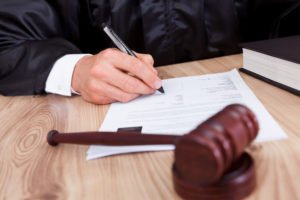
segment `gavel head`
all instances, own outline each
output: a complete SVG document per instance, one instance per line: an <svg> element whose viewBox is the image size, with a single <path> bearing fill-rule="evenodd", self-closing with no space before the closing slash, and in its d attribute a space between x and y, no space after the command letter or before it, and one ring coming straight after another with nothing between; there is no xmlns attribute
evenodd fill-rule
<svg viewBox="0 0 300 200"><path fill-rule="evenodd" d="M182 178L186 183L199 186L206 186L216 184L221 179L224 174L241 155L252 140L256 137L259 128L257 120L254 114L245 106L237 104L234 104L226 107L221 111L204 122L195 129L181 138L176 145L175 154L175 161L173 167L173 173L176 173L176 177Z"/></svg>

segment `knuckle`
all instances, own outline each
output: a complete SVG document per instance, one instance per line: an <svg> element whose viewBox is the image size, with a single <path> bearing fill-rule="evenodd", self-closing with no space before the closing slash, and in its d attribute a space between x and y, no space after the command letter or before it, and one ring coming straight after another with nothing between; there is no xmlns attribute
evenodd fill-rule
<svg viewBox="0 0 300 200"><path fill-rule="evenodd" d="M105 71L108 71L102 68L104 67L99 67L98 65L94 65L96 66L92 67L90 72L92 77L97 77L103 79L107 77L107 72Z"/></svg>
<svg viewBox="0 0 300 200"><path fill-rule="evenodd" d="M102 95L98 93L90 93L89 96L90 101L98 104L105 104L111 101L110 100L110 99L105 96Z"/></svg>
<svg viewBox="0 0 300 200"><path fill-rule="evenodd" d="M132 99L131 96L125 93L126 94L122 94L120 97L120 102L121 102L125 103L130 101Z"/></svg>
<svg viewBox="0 0 300 200"><path fill-rule="evenodd" d="M113 100L108 98L102 97L100 101L102 102L99 104L109 104L115 102Z"/></svg>
<svg viewBox="0 0 300 200"><path fill-rule="evenodd" d="M99 100L101 100L98 95L94 94L91 94L90 98L92 102L97 103L101 103L101 101Z"/></svg>
<svg viewBox="0 0 300 200"><path fill-rule="evenodd" d="M96 98L95 96L95 100L97 104L108 104L109 102L107 99L101 96L97 96Z"/></svg>
<svg viewBox="0 0 300 200"><path fill-rule="evenodd" d="M154 60L152 56L148 54L145 56L145 58L149 64L150 63L152 66L154 64Z"/></svg>
<svg viewBox="0 0 300 200"><path fill-rule="evenodd" d="M136 80L131 77L127 76L123 81L122 84L125 90L131 92L135 90L136 90L137 86L138 88L138 84L137 80Z"/></svg>
<svg viewBox="0 0 300 200"><path fill-rule="evenodd" d="M91 94L87 93L82 95L83 99L84 99L89 102L97 104L99 103L98 97L94 94L93 93Z"/></svg>
<svg viewBox="0 0 300 200"><path fill-rule="evenodd" d="M93 97L93 101L98 104L103 104L101 105L106 104L113 102L111 101L105 97L97 95L94 95Z"/></svg>
<svg viewBox="0 0 300 200"><path fill-rule="evenodd" d="M111 48L107 48L109 49L106 49L100 52L100 56L104 58L109 58L113 57L116 53L116 50Z"/></svg>
<svg viewBox="0 0 300 200"><path fill-rule="evenodd" d="M125 61L124 59L124 67L126 68L125 70L130 72L135 73L140 66L141 64L139 60L129 56L128 57L124 57Z"/></svg>
<svg viewBox="0 0 300 200"><path fill-rule="evenodd" d="M98 67L94 65L90 70L90 73L92 77L97 75L99 72L99 71Z"/></svg>
<svg viewBox="0 0 300 200"><path fill-rule="evenodd" d="M88 91L92 93L93 94L99 92L99 90L97 84L96 85L93 81L89 81L87 84Z"/></svg>
<svg viewBox="0 0 300 200"><path fill-rule="evenodd" d="M137 62L132 62L132 65L131 66L134 73L138 75L139 74L143 73L143 66L141 62L139 61L135 61Z"/></svg>

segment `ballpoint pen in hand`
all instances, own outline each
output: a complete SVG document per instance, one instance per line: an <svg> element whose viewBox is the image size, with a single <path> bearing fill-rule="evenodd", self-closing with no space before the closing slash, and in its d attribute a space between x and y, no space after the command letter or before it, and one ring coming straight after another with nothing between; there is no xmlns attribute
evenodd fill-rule
<svg viewBox="0 0 300 200"><path fill-rule="evenodd" d="M103 22L102 27L104 31L109 37L118 48L118 49L127 54L137 58L136 54L128 47L127 46L112 29L110 26L104 23ZM164 91L163 87L161 87L157 90L160 91L162 93L164 93Z"/></svg>

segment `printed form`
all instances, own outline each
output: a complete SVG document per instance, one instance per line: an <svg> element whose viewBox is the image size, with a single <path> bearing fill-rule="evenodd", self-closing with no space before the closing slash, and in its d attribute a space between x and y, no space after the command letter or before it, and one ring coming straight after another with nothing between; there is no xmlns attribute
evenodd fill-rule
<svg viewBox="0 0 300 200"><path fill-rule="evenodd" d="M165 94L156 93L152 95L141 97L128 103L113 103L110 107L104 121L99 130L100 131L116 131L120 128L137 127L142 127L142 134L172 134L182 135L194 129L202 122L222 109L229 104L238 103L248 106L255 114L258 119L260 130L255 142L259 142L287 138L287 136L284 132L241 78L237 70L233 70L228 72L205 75L176 78L163 80L163 86ZM150 145L120 146L92 145L87 152L87 160L106 156L125 153L136 152L151 151L174 150L174 145Z"/></svg>

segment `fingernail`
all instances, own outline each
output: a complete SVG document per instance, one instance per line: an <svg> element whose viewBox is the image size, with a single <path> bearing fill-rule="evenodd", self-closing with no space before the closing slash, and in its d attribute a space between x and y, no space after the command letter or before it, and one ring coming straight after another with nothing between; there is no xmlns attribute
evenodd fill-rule
<svg viewBox="0 0 300 200"><path fill-rule="evenodd" d="M156 81L154 87L155 85L155 89L159 89L162 85L162 82L160 81Z"/></svg>

